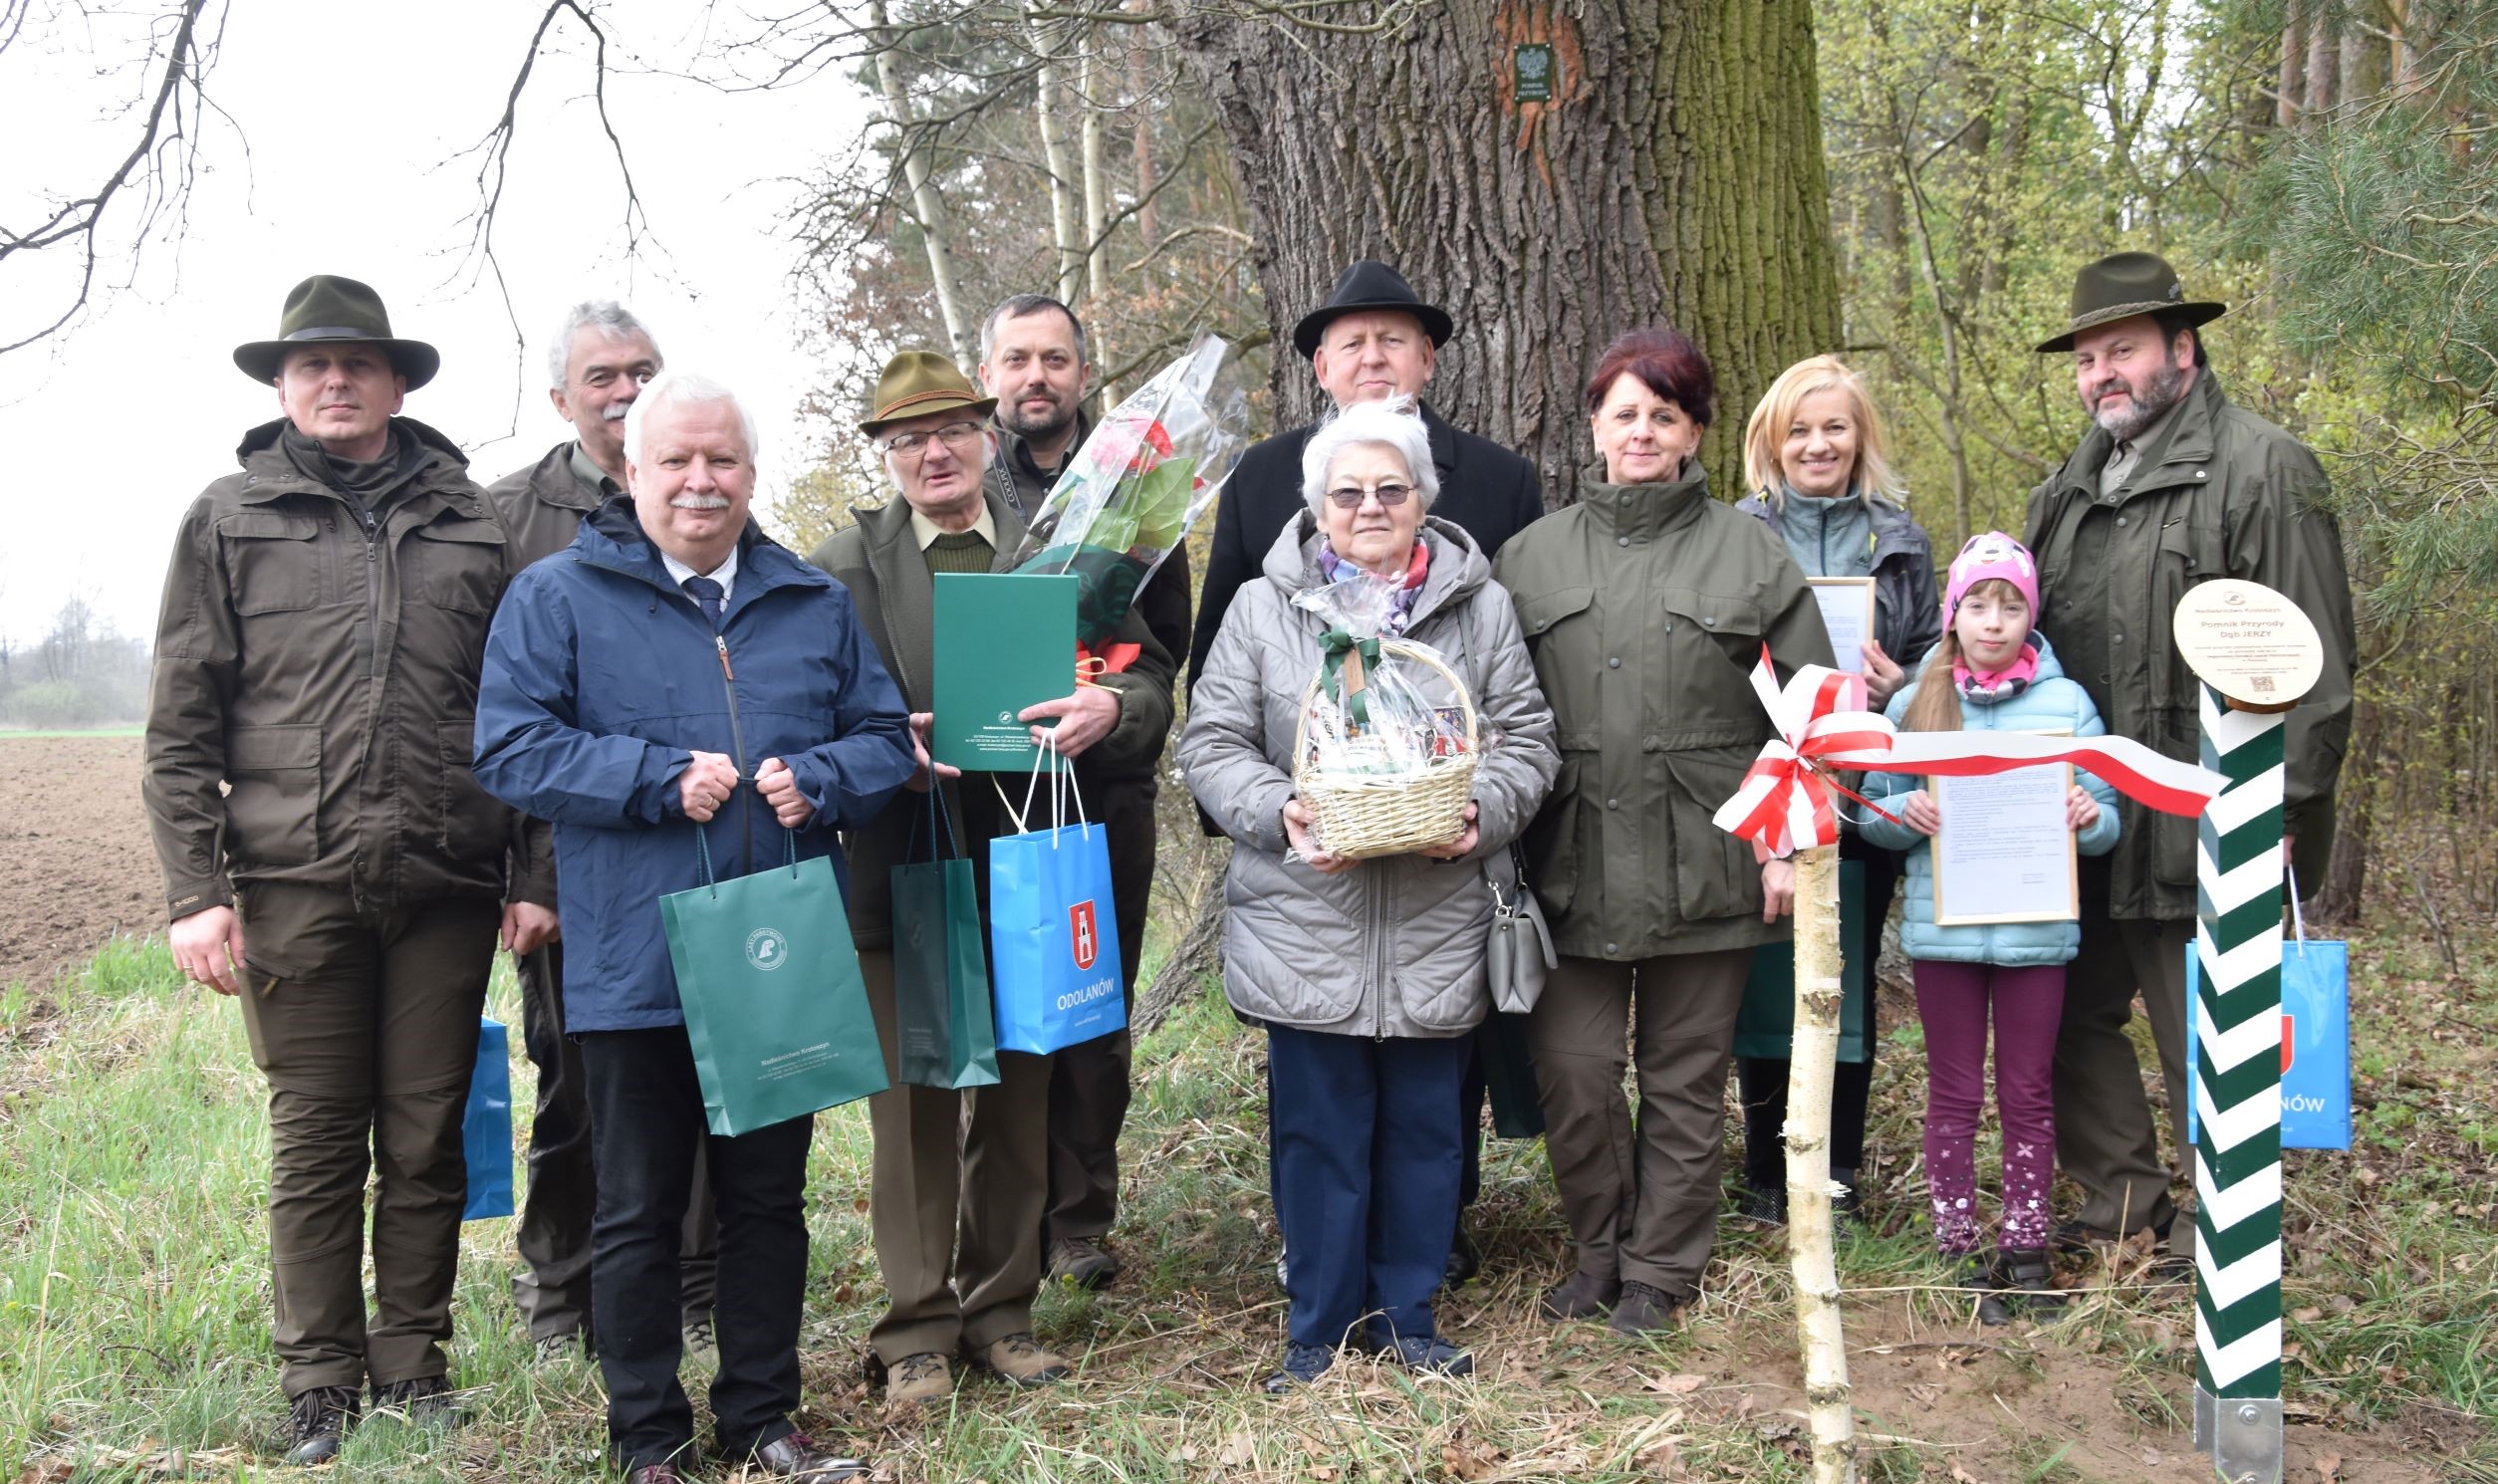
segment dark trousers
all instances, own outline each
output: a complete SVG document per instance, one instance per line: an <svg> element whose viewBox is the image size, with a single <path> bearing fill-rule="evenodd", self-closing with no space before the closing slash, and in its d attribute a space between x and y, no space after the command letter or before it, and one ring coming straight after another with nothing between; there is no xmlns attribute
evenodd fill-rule
<svg viewBox="0 0 2498 1484"><path fill-rule="evenodd" d="M560 941L518 960L524 1049L537 1071L537 1095L527 1153L528 1182L515 1240L523 1266L512 1280L512 1296L533 1341L584 1333L589 1327L592 1301L592 1230L597 1190L588 1100L580 1046L566 1036L562 995L562 949ZM711 1317L716 1269L716 1229L705 1161L697 1144L692 1191L681 1241L680 1289L686 1324Z"/></svg>
<svg viewBox="0 0 2498 1484"><path fill-rule="evenodd" d="M1844 948L1865 965L1867 1004L1864 1061L1836 1063L1831 1113L1830 1161L1834 1171L1857 1171L1863 1166L1865 1136L1877 1038L1878 985L1876 977L1884 925L1901 875L1897 854L1861 847L1851 852L1855 837L1843 837L1842 859L1864 862L1865 911L1857 937ZM1784 1191L1786 1178L1783 1139L1791 1065L1788 1059L1738 1058L1737 1071L1746 1135L1744 1174L1747 1184L1764 1191Z"/></svg>
<svg viewBox="0 0 2498 1484"><path fill-rule="evenodd" d="M1925 1042L1929 1094L1922 1142L1937 1247L1950 1254L1973 1252L1979 1244L1974 1149L1983 1105L1991 1021L2003 1166L2000 1246L2010 1249L2043 1249L2050 1236L2055 1127L2050 1082L2065 981L2064 965L2017 967L1921 960L1914 964L1916 999Z"/></svg>
<svg viewBox="0 0 2498 1484"><path fill-rule="evenodd" d="M1468 1057L1469 1039L1370 1038L1269 1026L1269 1102L1278 1215L1288 1253L1289 1336L1293 1344L1335 1347L1350 1340L1383 1346L1398 1337L1434 1335L1431 1299L1440 1282L1454 1230L1462 1152L1450 1115ZM1367 1319L1367 1334L1352 1334Z"/></svg>
<svg viewBox="0 0 2498 1484"><path fill-rule="evenodd" d="M248 953L241 1007L253 1059L268 1080L271 1131L270 1244L275 1313L273 1336L285 1392L444 1376L466 1178L462 1124L500 909L490 898L457 898L386 909L360 904L349 890L293 883L244 883L239 904ZM366 1184L376 1173L372 1222L374 1316L369 1326L363 1284Z"/></svg>
<svg viewBox="0 0 2498 1484"><path fill-rule="evenodd" d="M1043 1244L1074 1238L1098 1239L1111 1231L1116 1218L1119 1187L1118 1143L1130 1099L1132 1042L1125 1030L1061 1050L1050 1058L1048 1102L1047 1202L1043 1222ZM1123 992L1132 1012L1134 985L1143 948L1156 847L1155 789L1150 780L1110 784L1098 805L1107 836L1123 970Z"/></svg>
<svg viewBox="0 0 2498 1484"><path fill-rule="evenodd" d="M1032 1330L1032 1309L1043 1274L1040 1238L1045 1190L1051 1058L1004 1051L998 1053L999 1084L962 1091L924 1088L900 1081L892 952L861 949L860 966L892 1086L869 1100L873 1141L872 1236L889 1302L868 1337L878 1360L888 1366L914 1354L979 1352L1002 1338Z"/></svg>
<svg viewBox="0 0 2498 1484"><path fill-rule="evenodd" d="M1679 1300L1694 1297L1713 1244L1725 1126L1723 1097L1738 1010L1754 949L1738 948L1617 962L1563 955L1530 1019L1529 1027L1551 1160L1562 1206L1576 1241L1578 1269L1596 1281L1640 1281ZM1637 1117L1623 1094L1625 1064L1636 1058Z"/></svg>
<svg viewBox="0 0 2498 1484"><path fill-rule="evenodd" d="M2169 1193L2171 1166L2159 1156L2156 1126L2142 1087L2139 1059L2125 1031L2137 989L2150 1024L2166 1093L2172 1140L2181 1164L2191 1160L2184 1129L2189 1089L2184 1053L2184 953L2194 938L2193 921L2113 920L2108 916L2109 868L2104 859L2086 859L2079 865L2081 948L2067 968L2065 996L2053 1067L2058 1161L2085 1193L2080 1219L2105 1231L2130 1232L2169 1220L2176 1210ZM2181 1255L2191 1251L2192 1225L2185 1221L2171 1230L2170 1249Z"/></svg>
<svg viewBox="0 0 2498 1484"><path fill-rule="evenodd" d="M697 1143L708 1156L719 1227L719 1270L714 1312L719 1367L709 1394L721 1454L735 1459L788 1433L802 1387L797 1350L808 1255L804 1184L814 1117L795 1118L731 1138L709 1133L689 1040L680 1027L582 1034L579 1038L600 1175L593 1238L593 1316L614 1455L625 1470L682 1457L692 1440L692 1407L676 1375L681 1359L680 1236L690 1200Z"/></svg>

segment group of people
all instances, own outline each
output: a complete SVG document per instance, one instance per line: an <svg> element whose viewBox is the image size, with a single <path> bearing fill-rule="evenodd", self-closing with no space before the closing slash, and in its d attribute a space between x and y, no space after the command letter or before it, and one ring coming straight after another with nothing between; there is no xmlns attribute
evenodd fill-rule
<svg viewBox="0 0 2498 1484"><path fill-rule="evenodd" d="M610 1451L634 1484L671 1484L695 1455L684 1356L710 1350L714 1455L767 1475L840 1480L867 1471L797 1430L810 1117L730 1136L709 1132L657 899L795 857L832 858L893 1088L873 1098L872 1235L886 1292L870 1365L897 1409L943 1399L961 1363L1034 1387L1074 1370L1032 1333L1040 1284L1110 1285L1129 1051L1124 1032L1045 1057L1000 1051L996 1085L949 1093L899 1081L889 877L935 813L986 884L984 841L1015 828L996 797L929 758L935 574L1002 571L1089 427L1085 331L1056 299L1011 297L983 325L976 381L934 351L895 355L861 421L893 493L802 559L756 525L754 420L727 385L666 368L650 332L614 302L576 306L548 347L552 400L574 433L533 465L481 489L456 446L400 409L440 366L362 283L321 275L288 297L277 335L234 356L281 403L181 523L158 630L145 785L181 972L238 999L271 1098L274 1326L294 1463L334 1458L366 1402L423 1424L458 1419L445 1349L464 1183L460 1122L496 943L520 957L526 1051L540 1071L514 1299L543 1359L593 1354L608 1387ZM2319 620L2327 673L2290 725L2289 818L2297 860L2317 876L2350 710L2351 605L2321 468L2287 433L2225 400L2200 339L2221 305L2188 300L2164 261L2126 252L2081 271L2070 326L2039 349L2071 356L2090 432L2033 498L2027 533L1972 538L1939 583L1863 382L1830 356L1788 369L1745 424L1741 504L1715 498L1701 452L1720 409L1707 357L1673 330L1630 331L1597 357L1584 404L1603 475L1554 500L1526 458L1449 424L1423 398L1454 322L1383 263L1354 263L1292 337L1334 409L1248 449L1222 494L1194 618L1185 563L1141 589L1115 646L1132 658L1019 717L1051 732L1108 835L1124 972L1141 958L1159 774L1183 660L1188 714L1174 759L1208 827L1231 837L1222 975L1232 1008L1268 1036L1270 1169L1290 1318L1274 1391L1315 1379L1349 1347L1442 1376L1473 1367L1433 1319L1434 1294L1470 1275L1494 903L1533 893L1559 958L1523 1027L1575 1264L1542 1297L1546 1316L1655 1334L1697 1298L1714 1241L1734 1027L1756 957L1784 953L1794 872L1710 822L1773 730L1749 674L1836 662L1808 577L1872 578L1877 613L1861 660L1872 702L1908 728L2101 728L2191 757L2197 693L2163 626L2186 586L2226 575L2279 587ZM2142 993L2183 1147L2183 957L2194 914L2193 826L2077 786L2081 921L1972 928L1933 924L1925 843L1942 822L1916 779L1874 776L1842 849L1869 876L1845 945L1870 967L1901 873L1929 1074L1923 1156L1938 1248L1957 1257L1989 1320L2054 1300L2049 1248L2140 1232L2188 1254L2125 1023ZM1436 653L1480 716L1470 796L1455 840L1384 858L1332 855L1296 780L1304 687L1348 638L1294 598L1357 570L1393 589L1382 632ZM1745 1059L1743 1209L1780 1220L1784 1064ZM1991 1025L2006 1151L1999 1242L1986 1254L1971 1164ZM1833 1167L1851 1185L1862 1160L1872 1031L1834 1098ZM2047 1208L2058 1162L2086 1199L2061 1227ZM374 1175L371 1317L363 1293L366 1181Z"/></svg>

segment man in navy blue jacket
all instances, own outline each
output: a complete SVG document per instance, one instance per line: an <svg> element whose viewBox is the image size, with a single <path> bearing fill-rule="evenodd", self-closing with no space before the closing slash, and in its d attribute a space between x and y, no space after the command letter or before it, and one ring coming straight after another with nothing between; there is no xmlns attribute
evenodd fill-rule
<svg viewBox="0 0 2498 1484"><path fill-rule="evenodd" d="M593 1326L609 1397L610 1445L633 1484L672 1484L692 1440L691 1407L676 1374L680 1357L677 1243L698 1139L707 1155L718 1212L720 1267L714 1311L719 1367L710 1395L720 1453L767 1475L823 1480L856 1478L865 1467L817 1448L789 1420L801 1397L797 1348L807 1251L803 1185L813 1118L798 1118L731 1138L709 1133L657 901L697 883L696 831L724 877L779 862L788 830L802 859L831 855L848 890L834 836L868 822L914 771L904 705L843 588L750 525L753 425L727 387L670 370L648 384L626 419L627 494L602 504L565 551L530 568L508 590L489 636L478 714L475 774L490 793L555 828L567 1029L581 1044L600 1184L593 1230Z"/></svg>

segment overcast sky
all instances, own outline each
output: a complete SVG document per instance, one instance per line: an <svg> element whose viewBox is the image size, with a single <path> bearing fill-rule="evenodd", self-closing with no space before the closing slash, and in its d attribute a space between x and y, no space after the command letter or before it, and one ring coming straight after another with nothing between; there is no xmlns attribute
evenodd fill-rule
<svg viewBox="0 0 2498 1484"><path fill-rule="evenodd" d="M404 408L465 447L481 483L528 463L570 432L547 405L543 345L566 306L583 297L620 296L652 327L670 364L706 371L740 390L762 426L765 496L804 465L798 401L812 381L780 219L812 166L856 137L865 105L844 80L828 76L784 93L731 95L647 73L610 78L607 96L656 241L636 263L624 260L620 178L589 94L588 44L576 29L538 66L524 99L496 238L528 353L518 357L500 296L464 259L475 162L455 159L497 120L541 7L507 0L427 0L421 4L315 5L296 0L237 0L208 91L231 122L212 120L178 254L152 245L132 291L115 294L61 342L0 357L0 446L17 472L0 549L0 635L30 643L69 594L82 591L124 631L151 634L165 562L180 514L207 483L232 469L239 434L278 415L273 387L252 383L229 360L236 343L273 338L286 292L313 272L347 274L380 291L397 335L435 344L444 368ZM137 89L125 39L81 30L44 52L24 37L0 61L0 219L21 230L49 191L92 189L100 162L129 149L130 124L105 116ZM620 41L658 68L691 65L699 6L688 0L639 0ZM0 344L22 335L48 281L18 256L0 271Z"/></svg>

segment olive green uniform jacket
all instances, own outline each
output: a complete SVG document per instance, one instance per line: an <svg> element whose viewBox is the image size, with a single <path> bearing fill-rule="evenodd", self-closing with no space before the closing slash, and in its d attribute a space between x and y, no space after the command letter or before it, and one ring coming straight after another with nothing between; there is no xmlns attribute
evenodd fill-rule
<svg viewBox="0 0 2498 1484"><path fill-rule="evenodd" d="M2195 760L2199 752L2199 683L2174 647L2173 611L2188 588L2212 578L2250 579L2285 594L2312 618L2326 650L2322 676L2287 721L2286 819L2304 881L2321 882L2334 829L2334 793L2350 731L2355 643L2353 607L2338 525L2321 503L2329 483L2315 455L2282 428L2230 403L2208 366L2175 411L2164 448L2147 449L2123 486L2103 498L2099 483L2115 440L2096 424L2064 465L2031 495L2026 538L2040 569L2040 627L2056 644L2072 676L2089 691L2111 735L2132 738L2176 759ZM2185 920L2196 916L2196 823L2121 799L2122 834L2110 861L2112 919Z"/></svg>
<svg viewBox="0 0 2498 1484"><path fill-rule="evenodd" d="M1768 526L1709 497L1705 472L1693 461L1676 481L1628 486L1585 482L1578 503L1540 518L1501 548L1494 576L1512 595L1541 685L1555 715L1562 766L1551 794L1525 838L1526 874L1545 905L1559 953L1616 961L1753 946L1787 937L1787 922L1763 923L1760 872L1749 844L1717 828L1710 817L1735 791L1775 728L1748 680L1767 642L1782 680L1804 663L1835 664L1833 650L1803 573Z"/></svg>
<svg viewBox="0 0 2498 1484"><path fill-rule="evenodd" d="M287 881L351 890L361 901L387 906L503 891L509 812L477 786L470 768L479 673L489 620L510 574L504 530L453 443L421 422L396 418L423 446L421 467L368 532L344 495L299 473L279 443L283 421L252 428L237 451L242 470L213 482L184 515L169 566L156 636L142 790L174 919L232 900L233 880Z"/></svg>
<svg viewBox="0 0 2498 1484"><path fill-rule="evenodd" d="M913 713L931 711L933 691L933 580L914 537L907 504L897 495L882 507L859 512L856 524L829 537L809 559L849 589L877 651ZM1129 798L1141 797L1149 812L1151 795L1129 784L1138 760L1161 751L1172 720L1173 661L1132 609L1118 638L1140 644L1139 657L1124 672L1102 676L1097 683L1120 697L1120 717L1113 730L1077 759L1076 777L1092 819L1103 823ZM870 825L844 839L852 878L848 905L854 939L864 949L891 945L890 867L930 857L924 795L905 789ZM968 773L946 787L945 805L956 837L952 853L972 855L985 913L987 859L979 843L1012 826L1004 817L991 784L993 777L1020 801L1027 781L1021 776ZM983 491L999 544L995 570L1008 571L1026 527L993 488ZM1071 650L1066 679L1073 687L1075 656Z"/></svg>

